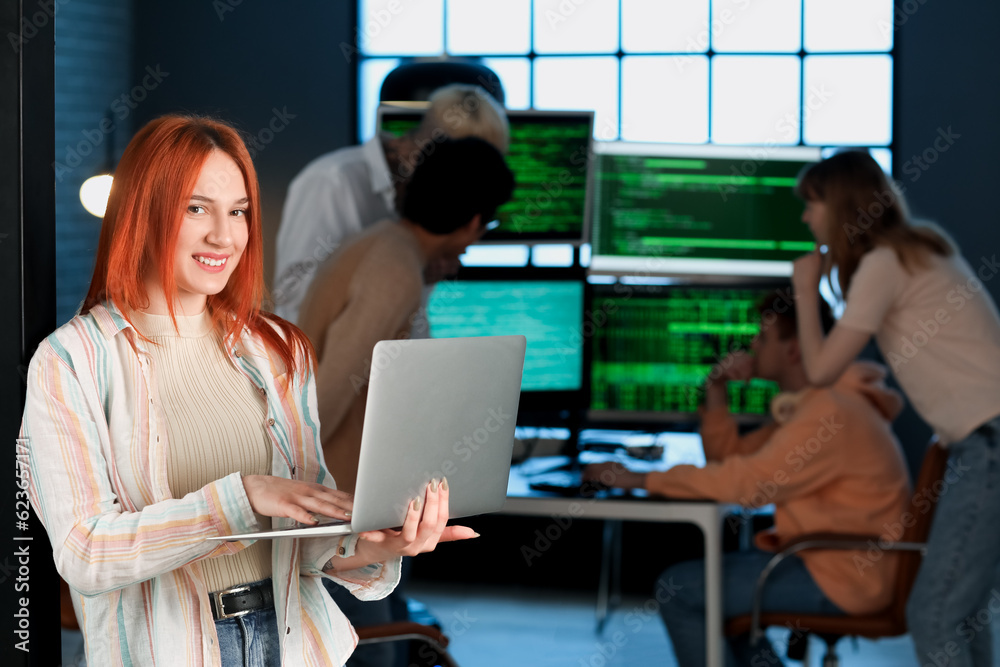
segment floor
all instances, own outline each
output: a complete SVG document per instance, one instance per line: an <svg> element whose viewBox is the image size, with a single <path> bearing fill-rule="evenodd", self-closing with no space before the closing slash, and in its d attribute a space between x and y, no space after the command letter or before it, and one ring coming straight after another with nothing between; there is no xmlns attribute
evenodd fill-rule
<svg viewBox="0 0 1000 667"><path fill-rule="evenodd" d="M618 667L675 666L668 637L656 612L646 606L647 600L641 597L627 597L611 616L602 635L595 634L594 595L578 592L458 585L413 583L409 587L411 596L421 601L438 620L451 640L451 653L461 667ZM875 642L843 640L838 647L843 667L913 667L917 663L909 636ZM73 660L81 644L79 633L63 632L64 665L82 664ZM813 637L810 651L812 655L805 667L821 667L824 644ZM991 623L994 640L994 664L1000 665L1000 614ZM788 631L772 630L768 632L776 648L784 645ZM788 667L797 667L804 664L790 661Z"/></svg>
<svg viewBox="0 0 1000 667"><path fill-rule="evenodd" d="M645 606L647 599L639 597L626 598L610 618L601 637L595 634L594 596L582 593L486 587L424 585L410 584L411 595L424 603L437 618L452 641L450 651L461 667L508 667L512 665L528 667L562 666L571 667L635 667L676 665L660 617ZM917 662L910 637L906 636L874 642L842 640L838 647L842 665L846 667L913 667ZM825 644L814 637L810 646L811 657L805 667L821 667ZM1000 666L1000 617L992 621L995 663ZM772 630L768 633L776 648L784 646L788 631ZM788 661L789 667L797 667L805 663Z"/></svg>

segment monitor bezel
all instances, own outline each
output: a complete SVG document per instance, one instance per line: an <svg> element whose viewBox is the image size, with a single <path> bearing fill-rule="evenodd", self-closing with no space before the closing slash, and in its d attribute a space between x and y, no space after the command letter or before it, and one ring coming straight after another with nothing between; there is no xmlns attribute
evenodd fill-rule
<svg viewBox="0 0 1000 667"><path fill-rule="evenodd" d="M700 420L699 412L663 411L595 410L588 405L584 422L590 427L621 428L625 423L631 427L643 429L662 429L667 425L674 425L685 430L696 427ZM774 290L787 288L791 294L790 280L778 278L733 278L726 276L724 280L705 282L693 276L684 276L679 279L643 281L638 280L627 283L630 287L645 288L655 286L670 289L749 289ZM761 424L770 416L766 414L759 415L744 413L732 413L735 420L738 424L753 425ZM593 287L603 287L615 283L595 283L589 292L590 301L586 310L592 312L594 308L594 300L600 296L599 291ZM591 363L591 376L594 370Z"/></svg>
<svg viewBox="0 0 1000 667"><path fill-rule="evenodd" d="M550 244L579 245L589 242L591 224L594 177L594 133L595 112L578 110L546 110L534 109L520 110L506 109L508 123L512 124L519 119L535 119L558 118L585 119L589 126L587 144L584 156L586 173L583 219L580 232L562 233L556 232L536 233L502 232L501 228L487 233L477 244L527 245ZM381 131L384 116L412 116L420 117L426 109L427 103L411 106L402 106L395 104L379 104L376 115L376 131Z"/></svg>
<svg viewBox="0 0 1000 667"><path fill-rule="evenodd" d="M731 280L742 278L757 280L789 278L792 274L792 261L774 260L755 260L664 258L637 256L600 254L595 251L591 258L590 271L594 275L625 276L641 271L652 275L683 278L693 278L704 281ZM741 159L757 162L768 161L817 162L821 159L822 146L790 146L652 143L621 141L594 141L591 169L596 180L600 155L615 155L690 158ZM591 187L591 231L596 224L597 209L595 199L597 195L596 187Z"/></svg>
<svg viewBox="0 0 1000 667"><path fill-rule="evenodd" d="M582 284L582 297L581 312L585 320L588 312L587 307L591 300L591 287L586 278L586 270L581 267L527 267L462 267L456 276L447 280L484 282L515 281L536 282L541 281L576 282ZM590 337L583 335L583 320L580 325L583 346L582 353L581 385L579 389L551 391L539 390L521 392L518 421L519 425L529 417L529 413L555 415L571 411L582 411L590 406Z"/></svg>

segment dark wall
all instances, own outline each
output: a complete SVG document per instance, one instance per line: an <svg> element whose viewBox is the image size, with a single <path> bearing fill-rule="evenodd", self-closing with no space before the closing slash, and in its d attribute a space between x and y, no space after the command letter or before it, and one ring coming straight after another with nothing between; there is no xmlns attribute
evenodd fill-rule
<svg viewBox="0 0 1000 667"><path fill-rule="evenodd" d="M1000 266L990 269L1000 255L1000 220L996 204L996 192L1000 183L1000 72L997 67L994 31L1000 23L1000 5L986 0L911 0L896 3L896 71L895 178L903 183L914 214L937 221L954 236L974 270L984 267L985 286L995 301L1000 300ZM920 457L930 432L910 409L897 423L897 433L907 449L913 466Z"/></svg>
<svg viewBox="0 0 1000 667"><path fill-rule="evenodd" d="M51 4L44 8L15 0L0 0L0 144L0 307L5 316L0 324L0 417L5 473L0 481L0 496L6 520L0 523L0 631L0 664L10 667L52 665L60 663L60 637L54 632L58 625L58 584L48 540L39 521L28 509L25 492L30 476L27 447L16 442L24 404L26 365L38 342L55 327L55 184L50 160L54 152L53 135L54 24Z"/></svg>
<svg viewBox="0 0 1000 667"><path fill-rule="evenodd" d="M82 206L79 195L80 186L88 178L113 167L131 135L133 110L122 100L156 93L142 86L141 78L133 81L131 67L132 37L132 3L118 0L76 0L59 5L56 26L55 81L55 155L52 161L56 184L57 326L67 322L77 311L89 287L102 220L90 214ZM111 153L112 164L106 165L108 149Z"/></svg>
<svg viewBox="0 0 1000 667"><path fill-rule="evenodd" d="M255 139L249 141L261 184L265 248L265 274L269 279L273 269L273 247L288 183L304 165L324 152L355 143L356 67L353 56L357 3L348 1L302 0L256 3L239 0L159 0L136 2L134 78L141 79L149 66L166 74L154 94L136 109L135 128L166 112L209 113L231 122Z"/></svg>
<svg viewBox="0 0 1000 667"><path fill-rule="evenodd" d="M990 258L1000 250L1000 218L996 204L996 189L1000 179L1000 75L998 68L994 31L1000 23L1000 4L984 0L927 0L923 2L897 3L897 73L896 176L907 188L907 195L915 213L936 220L953 234L973 268L979 269L982 255ZM985 283L995 300L1000 296L1000 280L989 280Z"/></svg>

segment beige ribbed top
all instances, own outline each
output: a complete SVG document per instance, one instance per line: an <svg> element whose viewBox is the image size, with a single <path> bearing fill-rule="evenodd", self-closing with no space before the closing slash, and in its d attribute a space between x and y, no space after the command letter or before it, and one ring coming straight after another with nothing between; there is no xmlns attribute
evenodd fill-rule
<svg viewBox="0 0 1000 667"><path fill-rule="evenodd" d="M233 365L223 349L220 335L214 328L206 310L200 315L176 317L178 330L174 329L170 317L133 312L132 321L139 330L156 344L150 347L154 380L165 417L168 448L168 483L174 497L181 497L231 473L267 475L271 473L272 444L265 428L266 402L253 383ZM204 559L200 563L209 591L217 591L271 577L271 540L260 540L236 554ZM270 518L257 515L262 528L270 528Z"/></svg>

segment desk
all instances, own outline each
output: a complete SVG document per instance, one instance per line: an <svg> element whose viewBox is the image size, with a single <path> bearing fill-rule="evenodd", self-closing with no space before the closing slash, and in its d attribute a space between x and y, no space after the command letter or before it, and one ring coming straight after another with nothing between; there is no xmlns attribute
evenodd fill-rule
<svg viewBox="0 0 1000 667"><path fill-rule="evenodd" d="M528 486L528 481L514 466L510 475L507 500L501 513L513 515L582 519L617 520L694 523L702 530L705 546L707 667L723 667L722 563L722 525L725 517L733 506L709 502L670 501L643 498L639 499L615 498L567 498L534 492Z"/></svg>

